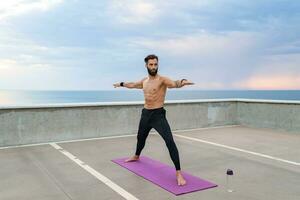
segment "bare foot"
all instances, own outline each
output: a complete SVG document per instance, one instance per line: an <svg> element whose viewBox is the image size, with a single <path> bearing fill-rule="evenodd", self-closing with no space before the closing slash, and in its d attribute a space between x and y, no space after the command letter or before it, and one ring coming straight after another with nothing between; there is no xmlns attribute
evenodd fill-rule
<svg viewBox="0 0 300 200"><path fill-rule="evenodd" d="M133 156L132 157L125 160L125 162L131 162L139 160L139 156L135 156L137 155Z"/></svg>
<svg viewBox="0 0 300 200"><path fill-rule="evenodd" d="M183 177L180 171L178 171L176 172L177 182L179 186L181 185L185 185L186 183L186 181Z"/></svg>

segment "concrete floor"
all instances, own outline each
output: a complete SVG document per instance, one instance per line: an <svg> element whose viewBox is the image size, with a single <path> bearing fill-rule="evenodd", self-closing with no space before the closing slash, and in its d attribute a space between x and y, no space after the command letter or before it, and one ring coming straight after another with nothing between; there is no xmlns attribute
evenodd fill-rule
<svg viewBox="0 0 300 200"><path fill-rule="evenodd" d="M241 126L229 127L202 129L190 131L177 131L173 133L180 155L182 170L194 175L218 184L216 188L176 196L112 162L110 159L129 156L135 151L136 140L135 136L105 139L98 139L72 142L56 143L66 152L70 153L90 167L106 177L137 199L145 200L178 199L240 200L245 199L274 200L279 199L300 200L300 135L293 134L265 129L257 129ZM67 156L49 144L42 145L1 149L0 154L1 169L0 174L0 200L11 200L20 199L24 200L69 199L91 200L96 199L124 199L124 197L83 168ZM166 147L161 137L155 132L150 134L142 154L173 166ZM233 181L235 193L226 192L226 177L225 173L227 168L233 169L235 173Z"/></svg>

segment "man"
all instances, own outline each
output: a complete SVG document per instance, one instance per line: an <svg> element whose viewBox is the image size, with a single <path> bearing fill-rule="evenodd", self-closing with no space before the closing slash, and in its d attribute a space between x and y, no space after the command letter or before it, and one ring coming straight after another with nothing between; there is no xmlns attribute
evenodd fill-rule
<svg viewBox="0 0 300 200"><path fill-rule="evenodd" d="M114 88L119 87L134 88L143 89L144 93L145 102L141 117L139 124L137 139L137 143L135 155L125 161L130 162L139 160L141 152L145 145L146 139L151 129L154 128L163 138L167 146L169 153L174 164L176 169L176 176L178 185L185 185L186 181L182 175L180 166L180 162L178 150L174 141L170 127L166 118L166 111L163 107L167 88L180 88L186 85L190 85L195 84L185 79L179 80L174 81L164 76L162 76L157 73L158 69L158 57L155 55L148 55L144 60L146 64L145 65L148 71L148 76L137 82L124 82L113 84Z"/></svg>

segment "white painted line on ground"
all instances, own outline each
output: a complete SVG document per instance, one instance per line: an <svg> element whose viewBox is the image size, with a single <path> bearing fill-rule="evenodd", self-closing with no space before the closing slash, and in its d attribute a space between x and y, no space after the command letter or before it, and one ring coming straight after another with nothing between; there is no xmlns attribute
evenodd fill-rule
<svg viewBox="0 0 300 200"><path fill-rule="evenodd" d="M70 140L64 141L54 142L58 144L65 143L69 143L76 142L87 141L98 140L113 139L120 138L129 137L136 136L136 134L126 134L128 135L124 135L110 136L99 137L91 138L82 139Z"/></svg>
<svg viewBox="0 0 300 200"><path fill-rule="evenodd" d="M176 130L171 132L186 132L193 131L204 130L215 129L226 128L237 127L241 127L241 125L225 125L227 126L222 126L208 127L198 128L190 129Z"/></svg>
<svg viewBox="0 0 300 200"><path fill-rule="evenodd" d="M216 146L224 148L241 152L258 156L274 160L281 162L282 162L298 166L300 166L300 163L283 159L276 157L275 157L268 155L255 152L242 149L234 147L221 144L208 141L186 136L175 134L173 134L174 136L179 137L186 139L195 141L199 142Z"/></svg>
<svg viewBox="0 0 300 200"><path fill-rule="evenodd" d="M39 143L31 144L17 145L10 146L0 147L0 150L6 149L17 148L28 147L39 146L43 145L47 145L51 144L48 142L46 143Z"/></svg>
<svg viewBox="0 0 300 200"><path fill-rule="evenodd" d="M67 157L84 169L96 178L108 186L123 197L128 200L138 200L138 198L137 198L131 194L115 183L88 165L83 162L72 154L67 151L55 143L49 143L51 146L58 150Z"/></svg>
<svg viewBox="0 0 300 200"><path fill-rule="evenodd" d="M98 137L94 138L81 139L71 140L69 140L53 142L39 143L33 144L17 145L4 147L0 147L0 150L3 149L15 148L26 147L30 147L44 145L48 145L52 143L65 143L78 142L83 141L96 140L109 139L120 138L127 137L136 136L136 134L131 134L127 135L113 136Z"/></svg>
<svg viewBox="0 0 300 200"><path fill-rule="evenodd" d="M58 144L63 143L79 142L84 141L96 140L111 139L119 138L130 137L137 136L137 134L126 134L128 135L111 136L98 137L94 138L81 139L73 140L64 141L54 142ZM227 125L229 126L225 126L209 127L199 128L191 129L187 129L171 131L174 132L182 132L195 131L199 130L214 129L223 128L238 127L242 125ZM151 133L155 133L157 131L152 130Z"/></svg>
<svg viewBox="0 0 300 200"><path fill-rule="evenodd" d="M86 141L96 140L111 139L128 137L132 137L138 135L133 133L133 134L120 135L116 136L108 136L91 138L81 139L69 140L59 141L55 142L56 144L65 143L77 142ZM242 126L240 125L227 125L229 126L224 126L208 127L191 129L175 130L171 132L185 132L201 130L214 129L222 128L237 127ZM47 142L45 143L28 144L22 145L17 145L4 147L0 147L0 150L5 149L13 148L28 147L44 145L48 145L53 142ZM157 131L151 131L153 133Z"/></svg>

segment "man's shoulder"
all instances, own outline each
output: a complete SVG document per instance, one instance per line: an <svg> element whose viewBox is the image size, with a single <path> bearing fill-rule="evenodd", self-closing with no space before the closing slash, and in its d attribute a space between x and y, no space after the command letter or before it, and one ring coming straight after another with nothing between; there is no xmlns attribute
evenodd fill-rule
<svg viewBox="0 0 300 200"><path fill-rule="evenodd" d="M160 79L163 81L170 79L170 78L164 75L160 75Z"/></svg>
<svg viewBox="0 0 300 200"><path fill-rule="evenodd" d="M141 82L143 82L149 78L147 77L145 77L141 79Z"/></svg>

